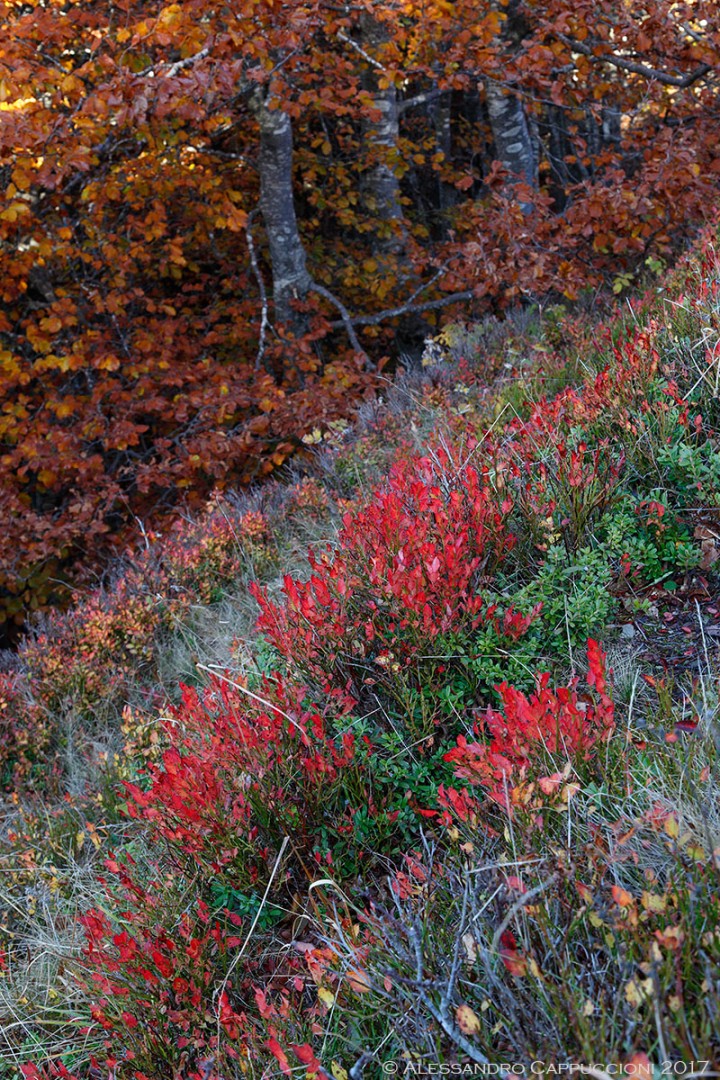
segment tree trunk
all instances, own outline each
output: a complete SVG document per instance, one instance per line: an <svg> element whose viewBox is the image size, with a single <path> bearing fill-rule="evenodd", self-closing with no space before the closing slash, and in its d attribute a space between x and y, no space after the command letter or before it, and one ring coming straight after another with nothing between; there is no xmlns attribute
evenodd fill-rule
<svg viewBox="0 0 720 1080"><path fill-rule="evenodd" d="M603 142L605 146L613 146L617 147L621 141L621 110L615 105L608 105L603 107L601 117Z"/></svg>
<svg viewBox="0 0 720 1080"><path fill-rule="evenodd" d="M301 332L303 320L293 308L293 301L303 301L313 283L306 265L306 255L298 228L294 199L292 170L293 160L293 137L290 117L280 109L271 109L262 91L258 89L251 95L250 106L260 128L259 170L261 191L260 205L266 229L271 263L273 288L273 303L276 323L290 326L294 332Z"/></svg>
<svg viewBox="0 0 720 1080"><path fill-rule="evenodd" d="M451 163L453 148L452 117L452 91L439 92L428 108L428 114L433 124L436 135L436 147L442 154L447 163ZM442 214L454 208L460 200L458 189L438 177L437 182L437 200L438 208Z"/></svg>
<svg viewBox="0 0 720 1080"><path fill-rule="evenodd" d="M392 86L380 89L378 76L379 69L368 63L362 79L364 87L372 96L374 110L379 114L378 120L363 120L365 138L372 149L376 149L377 159L365 175L363 184L365 204L379 224L375 246L378 253L402 255L406 247L406 238L399 182L392 166L392 157L398 153L399 131L399 113L396 88ZM372 58L388 38L387 28L365 12L359 20L363 50Z"/></svg>
<svg viewBox="0 0 720 1080"><path fill-rule="evenodd" d="M497 158L512 176L533 188L538 188L538 148L528 120L522 98L493 79L487 79L485 87L487 109ZM529 31L529 25L520 0L507 0L503 5L504 18L501 38L510 54L519 48L521 42ZM530 213L534 208L531 202L520 202L524 213Z"/></svg>
<svg viewBox="0 0 720 1080"><path fill-rule="evenodd" d="M507 91L493 80L488 80L486 87L486 101L495 148L496 157L513 177L522 181L533 188L537 188L538 162L534 143L522 101L516 94ZM522 202L523 212L530 213L533 208L532 203Z"/></svg>

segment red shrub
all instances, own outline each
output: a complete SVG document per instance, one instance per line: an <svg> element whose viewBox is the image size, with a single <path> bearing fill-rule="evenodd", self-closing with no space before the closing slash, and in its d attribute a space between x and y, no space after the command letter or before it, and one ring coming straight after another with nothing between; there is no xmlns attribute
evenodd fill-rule
<svg viewBox="0 0 720 1080"><path fill-rule="evenodd" d="M492 489L488 464L476 468L441 451L437 456L399 462L392 468L387 486L377 491L367 507L345 517L338 550L310 556L313 573L306 583L287 576L284 581L285 603L276 605L261 589L254 589L261 609L258 625L278 651L298 670L321 685L359 686L371 663L405 665L440 635L466 633L492 617L495 609L483 602L482 587L515 540L506 524L513 503Z"/></svg>
<svg viewBox="0 0 720 1080"><path fill-rule="evenodd" d="M230 970L228 952L238 948L243 941L237 930L228 932L225 920L213 919L202 900L191 903L171 921L166 907L174 891L165 880L148 881L141 885L132 867L109 863L125 893L126 910L118 912L113 922L102 912L92 910L81 919L86 933L86 957L90 966L89 987L96 999L91 1011L93 1023L104 1031L109 1062L115 1060L122 1047L122 1057L152 1071L151 1076L174 1073L172 1065L183 1062L193 1070L182 1075L203 1077L203 1062L211 1062L222 1046L223 1062L247 1056L247 1037L251 1028L244 1015L233 1010L228 994L229 983L223 984L222 973Z"/></svg>
<svg viewBox="0 0 720 1080"><path fill-rule="evenodd" d="M17 671L12 677L0 675L0 784L12 787L27 776L30 762L42 760L55 735L53 718L70 702L75 712L95 717L99 707L121 710L130 693L136 698L143 691L150 707L157 706L157 648L159 639L169 630L175 630L196 604L209 604L236 583L243 571L243 557L250 553L256 562L270 557L270 533L267 519L257 510L241 510L218 496L208 504L205 514L195 522L179 522L165 538L150 534L148 545L133 556L131 564L105 589L96 589L65 612L56 612L45 618L41 629L23 640L18 650Z"/></svg>
<svg viewBox="0 0 720 1080"><path fill-rule="evenodd" d="M226 876L234 889L252 888L265 879L285 836L291 838L293 854L300 863L319 861L323 831L352 827L352 812L365 802L363 785L359 782L357 806L334 805L334 794L342 774L355 768L355 737L348 731L333 737L327 726L340 721L353 702L336 694L321 708L308 703L305 689L267 682L258 693L243 694L241 688L218 679L205 694L184 687L182 704L164 725L171 744L160 764L148 763L149 790L127 783L130 816L143 818L170 844L169 855L183 866L202 866L208 880L220 881Z"/></svg>
<svg viewBox="0 0 720 1080"><path fill-rule="evenodd" d="M0 674L0 787L15 789L22 782L27 780L35 763L41 760L51 740L51 726L45 712L27 693L19 677L11 674Z"/></svg>
<svg viewBox="0 0 720 1080"><path fill-rule="evenodd" d="M459 736L456 746L445 755L445 760L454 764L456 775L472 784L482 784L494 801L506 807L510 788L531 768L537 769L539 762L555 756L573 762L588 760L596 744L607 739L614 728L613 703L607 692L605 673L605 656L596 641L590 640L588 644L588 684L595 689L594 700L583 700L577 692L577 682L554 691L549 688L549 674L540 676L536 692L529 697L504 682L496 688L502 699L503 711L489 710L475 728L476 736L490 735L490 741L469 742L464 736Z"/></svg>
<svg viewBox="0 0 720 1080"><path fill-rule="evenodd" d="M258 955L257 941L263 930L252 921L261 896L267 895L267 910L289 910L294 896L306 892L307 882L323 875L319 862L331 862L332 837L353 830L353 814L367 805L367 784L352 775L357 768L354 737L348 732L333 736L327 728L340 722L351 702L335 694L321 710L307 703L305 690L268 683L254 693L218 680L204 695L185 687L183 701L166 725L173 742L159 764L147 764L148 789L127 783L130 816L143 819L150 840L163 842L162 869L141 869L129 858L108 861L107 911L90 911L82 919L86 934L87 982L95 1000L91 1018L105 1031L108 1060L133 1061L119 1077L174 1075L200 1080L226 1076L232 1062L275 1053L278 1035L288 1028L285 1044L305 1063L305 1042L297 1037L312 1020L314 1007L303 994L309 966L303 954ZM238 951L253 925L255 949L238 965ZM236 908L237 902L250 903L250 911ZM358 796L355 807L349 802L353 788Z"/></svg>

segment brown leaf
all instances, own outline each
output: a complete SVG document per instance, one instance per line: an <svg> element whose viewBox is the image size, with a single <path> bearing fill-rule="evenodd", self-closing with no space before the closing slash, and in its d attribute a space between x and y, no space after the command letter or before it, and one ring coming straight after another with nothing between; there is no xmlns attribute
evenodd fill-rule
<svg viewBox="0 0 720 1080"><path fill-rule="evenodd" d="M714 540L707 539L702 541L701 548L701 557L699 563L699 567L703 570L707 570L717 562L720 557L720 551Z"/></svg>

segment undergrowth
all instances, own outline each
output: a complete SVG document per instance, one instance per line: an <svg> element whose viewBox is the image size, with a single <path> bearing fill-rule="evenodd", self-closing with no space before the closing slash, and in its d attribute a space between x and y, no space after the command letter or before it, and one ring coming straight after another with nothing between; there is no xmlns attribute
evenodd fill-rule
<svg viewBox="0 0 720 1080"><path fill-rule="evenodd" d="M720 1054L718 683L719 444L720 274L709 238L702 250L634 305L603 322L554 310L519 327L457 328L427 350L425 369L400 381L350 429L334 426L311 434L292 474L244 500L216 499L202 518L148 541L105 586L82 597L70 612L39 624L1 674L0 765L6 792L0 891L0 1010L3 1016L1 1076L197 1080L298 1075L354 1080L388 1066L401 1072L464 1066L618 1062L631 1075L710 1069Z"/></svg>

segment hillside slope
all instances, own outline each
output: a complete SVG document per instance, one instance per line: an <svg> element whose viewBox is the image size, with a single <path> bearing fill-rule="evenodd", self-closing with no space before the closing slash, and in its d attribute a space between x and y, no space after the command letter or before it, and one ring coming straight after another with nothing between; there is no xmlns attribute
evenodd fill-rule
<svg viewBox="0 0 720 1080"><path fill-rule="evenodd" d="M312 434L294 476L241 499L216 498L201 518L146 542L109 585L38 628L1 676L0 757L6 789L0 906L0 1076L204 1080L285 1075L345 1078L488 1065L550 1071L561 1062L623 1066L628 1075L701 1072L720 1059L720 815L717 752L720 520L720 268L710 238L661 284L602 323L555 309L523 322L457 329L427 352L424 374L399 383L350 430L337 426Z"/></svg>

